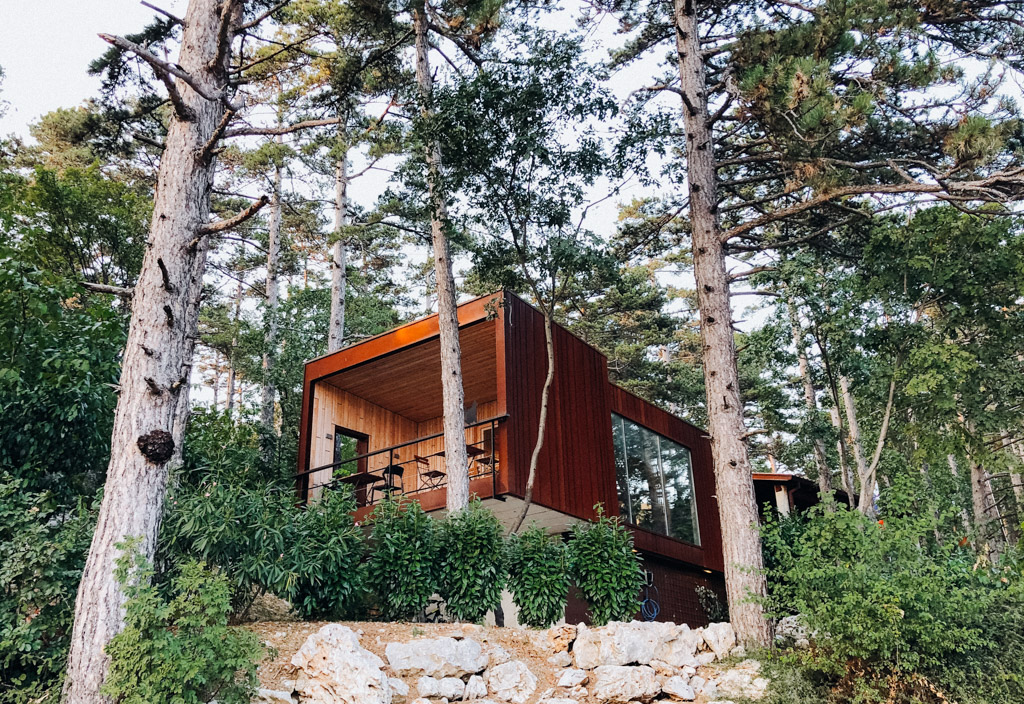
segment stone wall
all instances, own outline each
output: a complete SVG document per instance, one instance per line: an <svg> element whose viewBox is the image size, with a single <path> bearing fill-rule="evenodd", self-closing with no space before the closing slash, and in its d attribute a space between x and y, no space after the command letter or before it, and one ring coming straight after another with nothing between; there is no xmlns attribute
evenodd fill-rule
<svg viewBox="0 0 1024 704"><path fill-rule="evenodd" d="M627 704L634 702L725 702L741 698L760 699L769 683L760 674L760 662L746 658L729 623L717 623L698 629L669 623L636 621L597 627L562 625L539 631L463 626L440 638L414 629L421 636L402 641L382 642L379 635L372 644L377 654L360 642L362 632L342 624L327 624L308 637L290 660L291 673L274 688L259 691L263 704L432 704L471 701L481 704ZM510 638L523 645L512 653L498 643Z"/></svg>

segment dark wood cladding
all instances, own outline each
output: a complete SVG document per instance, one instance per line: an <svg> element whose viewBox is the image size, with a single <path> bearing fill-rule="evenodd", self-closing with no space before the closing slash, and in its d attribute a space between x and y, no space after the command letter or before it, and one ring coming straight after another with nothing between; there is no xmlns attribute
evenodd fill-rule
<svg viewBox="0 0 1024 704"><path fill-rule="evenodd" d="M705 431L612 384L608 384L612 411L690 449L701 543L699 547L634 527L635 545L638 550L657 554L717 571L723 571L721 536L710 443Z"/></svg>
<svg viewBox="0 0 1024 704"><path fill-rule="evenodd" d="M603 355L557 325L554 332L555 377L551 394L545 440L539 459L533 499L538 504L578 517L589 518L595 515L594 506L602 502L610 512L618 513L608 394L607 362ZM508 437L514 439L509 448L509 492L522 496L525 489L532 450L536 440L542 388L546 373L546 350L543 315L514 295L506 294L503 311L505 344L505 391Z"/></svg>

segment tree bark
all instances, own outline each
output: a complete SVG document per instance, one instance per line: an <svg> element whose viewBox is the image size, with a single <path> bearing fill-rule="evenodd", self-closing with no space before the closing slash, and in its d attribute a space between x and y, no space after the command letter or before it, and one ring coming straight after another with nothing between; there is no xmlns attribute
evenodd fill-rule
<svg viewBox="0 0 1024 704"><path fill-rule="evenodd" d="M730 309L728 283L721 229L717 220L716 171L707 99L705 67L702 60L696 4L687 0L674 0L678 67L684 103L683 115L686 135L686 152L694 265L701 322L702 358L724 555L726 586L731 620L741 642L749 645L767 647L770 642L770 628L759 601L766 593L757 510L746 441Z"/></svg>
<svg viewBox="0 0 1024 704"><path fill-rule="evenodd" d="M328 342L328 352L338 351L343 346L347 287L347 247L342 238L342 229L347 224L348 212L347 188L348 184L347 163L347 154L343 154L336 164L335 179L334 231L336 239L332 249L332 266L331 307Z"/></svg>
<svg viewBox="0 0 1024 704"><path fill-rule="evenodd" d="M467 507L469 501L469 477L468 456L465 439L464 401L456 291L449 243L446 232L448 218L444 194L441 189L442 157L437 143L428 143L426 147L427 181L431 212L431 233L437 292L442 381L443 425L447 481L446 506L449 513ZM425 1L417 4L413 10L416 59L416 76L423 116L428 119L432 116L433 81L429 62L428 21Z"/></svg>
<svg viewBox="0 0 1024 704"><path fill-rule="evenodd" d="M954 478L959 478L959 472L955 456L952 454L947 454L947 462L950 469L951 473ZM965 508L960 511L961 520L965 530L969 532L971 527L970 517Z"/></svg>
<svg viewBox="0 0 1024 704"><path fill-rule="evenodd" d="M78 592L63 698L66 704L95 704L105 700L100 694L109 663L103 648L122 629L124 594L114 577L115 562L122 553L117 546L132 537L139 540L140 553L153 560L168 475L168 463L181 448L184 412L188 405L190 371L198 323L198 310L207 250L201 227L208 221L215 162L206 148L224 114L223 102L204 98L182 80L176 83L184 114L172 113L158 175L152 221L141 271L136 285L112 435L111 456L97 524ZM206 93L222 95L227 82L229 52L221 49L221 3L216 0L191 0L187 13L177 65ZM228 0L225 17L238 17L238 6Z"/></svg>
<svg viewBox="0 0 1024 704"><path fill-rule="evenodd" d="M264 374L261 397L261 426L260 431L262 438L261 448L264 464L269 465L273 458L274 446L274 425L276 389L273 379L274 366L277 354L279 291L278 276L281 234L282 206L281 202L282 182L282 170L280 164L275 164L274 173L274 191L269 221L266 284L266 318L264 348L262 364ZM282 142L279 136L276 141Z"/></svg>
<svg viewBox="0 0 1024 704"><path fill-rule="evenodd" d="M849 434L856 462L859 485L858 510L866 516L875 516L874 501L877 479L877 469L886 438L891 417L896 382L895 373L890 382L887 401L874 454L869 464L864 455L861 437L854 399L849 387L849 379L844 375L839 376L840 387L849 425Z"/></svg>
<svg viewBox="0 0 1024 704"><path fill-rule="evenodd" d="M841 480L846 493L849 507L854 509L856 500L854 482L847 459L847 451L844 437L845 433L845 429L843 425L838 407L833 406L829 409L831 422L837 433L837 451L839 459Z"/></svg>
<svg viewBox="0 0 1024 704"><path fill-rule="evenodd" d="M236 284L232 322L233 326L230 348L226 357L228 365L226 399L226 411L230 416L235 404L236 387L241 387L237 382L234 361L234 356L238 343L238 328L241 312L241 303L243 295L243 285L240 277ZM238 248L240 258L245 246L240 244ZM239 392L239 400L241 395Z"/></svg>
<svg viewBox="0 0 1024 704"><path fill-rule="evenodd" d="M509 534L518 532L526 518L531 503L540 453L543 447L546 433L546 425L549 406L550 391L555 375L555 362L553 338L553 321L550 313L545 311L545 336L547 360L547 370L540 400L540 409L538 421L538 431L530 462L528 476L524 492L523 505L516 519L510 528Z"/></svg>
<svg viewBox="0 0 1024 704"><path fill-rule="evenodd" d="M815 417L818 413L817 398L810 372L806 348L797 310L795 305L790 299L787 303L793 338L798 360L798 366L803 388L805 405L807 409L809 417ZM824 442L820 437L813 437L812 445L818 476L819 489L826 502L832 503L833 499L831 475L831 471L828 465Z"/></svg>

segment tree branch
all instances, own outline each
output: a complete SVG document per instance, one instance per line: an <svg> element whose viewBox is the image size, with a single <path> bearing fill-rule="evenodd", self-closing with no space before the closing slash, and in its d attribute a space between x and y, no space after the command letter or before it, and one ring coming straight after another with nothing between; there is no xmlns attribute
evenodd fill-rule
<svg viewBox="0 0 1024 704"><path fill-rule="evenodd" d="M172 23L180 26L184 26L184 22L183 19L171 13L170 12L150 3L145 0L141 0L141 5L150 9L168 18Z"/></svg>
<svg viewBox="0 0 1024 704"><path fill-rule="evenodd" d="M190 247L194 247L203 236L229 230L244 222L253 216L264 206L269 202L269 197L263 194L260 199L241 212L232 217L204 225L199 228L199 235L190 243Z"/></svg>
<svg viewBox="0 0 1024 704"><path fill-rule="evenodd" d="M112 285L83 281L79 284L84 288L93 292L116 295L128 301L132 299L134 291L132 287L123 287Z"/></svg>

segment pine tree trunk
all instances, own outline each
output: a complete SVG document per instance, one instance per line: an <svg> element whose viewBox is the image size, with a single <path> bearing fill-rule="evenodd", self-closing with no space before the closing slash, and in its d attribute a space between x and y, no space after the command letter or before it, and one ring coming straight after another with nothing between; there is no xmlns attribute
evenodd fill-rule
<svg viewBox="0 0 1024 704"><path fill-rule="evenodd" d="M335 177L334 231L337 238L332 249L332 266L331 307L328 342L328 352L338 351L343 346L347 287L347 248L341 236L343 227L347 224L348 210L347 187L348 183L347 166L347 155L343 154L336 164Z"/></svg>
<svg viewBox="0 0 1024 704"><path fill-rule="evenodd" d="M427 180L431 210L431 233L436 280L441 357L444 445L445 449L447 482L446 505L449 513L465 507L469 504L469 477L468 456L465 439L464 400L457 309L457 297L451 259L450 246L445 230L447 226L447 210L440 184L442 169L441 152L436 144L426 144ZM422 2L413 9L416 55L416 78L425 118L431 118L433 80L429 64L428 21L426 15L426 3Z"/></svg>
<svg viewBox="0 0 1024 704"><path fill-rule="evenodd" d="M818 410L816 394L810 372L804 337L801 329L798 312L793 302L787 301L794 343L797 352L799 373L801 378L804 392L804 398L809 417L817 417ZM824 442L820 437L813 437L812 444L818 476L819 489L826 501L831 503L833 499L832 491L831 471L828 465Z"/></svg>
<svg viewBox="0 0 1024 704"><path fill-rule="evenodd" d="M727 273L721 233L717 218L716 174L707 100L705 68L701 53L695 4L686 0L675 0L676 40L681 91L685 96L684 116L694 265L701 322L702 357L706 387L707 407L723 545L726 585L731 622L743 644L768 647L771 630L757 599L767 595L758 527L758 515L747 448L731 319Z"/></svg>
<svg viewBox="0 0 1024 704"><path fill-rule="evenodd" d="M282 187L282 175L280 165L275 165L274 176L274 190L269 222L266 285L266 320L263 358L262 363L264 374L261 397L261 425L260 432L262 436L261 448L264 464L269 465L273 458L274 446L274 425L276 390L273 379L274 365L277 353L279 290L278 280L282 211L281 197ZM281 142L280 135L276 141Z"/></svg>
<svg viewBox="0 0 1024 704"><path fill-rule="evenodd" d="M203 153L225 111L219 102L206 100L180 81L176 82L191 120L172 115L159 169L152 221L141 271L135 289L111 442L111 456L98 520L78 592L63 698L66 704L96 704L105 700L99 693L107 671L106 644L122 629L124 595L113 574L123 540L137 537L141 553L152 560L155 550L168 474L168 461L180 450L183 429L181 421L188 406L189 380L198 323L198 311L207 247L204 240L191 244L209 218L214 169L213 157ZM205 90L220 93L226 82L228 52L219 52L220 3L216 0L192 0L187 12L178 64Z"/></svg>
<svg viewBox="0 0 1024 704"><path fill-rule="evenodd" d="M947 462L950 469L951 473L954 478L959 478L959 474L958 467L955 456L952 454L947 454ZM970 531L971 525L970 517L966 509L960 511L961 520L965 530Z"/></svg>

